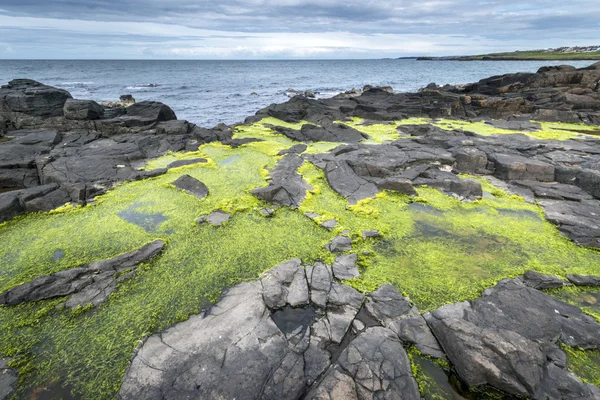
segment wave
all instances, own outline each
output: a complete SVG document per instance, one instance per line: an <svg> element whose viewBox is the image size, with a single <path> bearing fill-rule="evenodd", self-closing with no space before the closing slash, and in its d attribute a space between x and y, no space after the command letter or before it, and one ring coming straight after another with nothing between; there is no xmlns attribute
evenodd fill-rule
<svg viewBox="0 0 600 400"><path fill-rule="evenodd" d="M93 82L86 82L74 81L72 82L62 82L61 85L74 85L78 86L91 85L95 83Z"/></svg>

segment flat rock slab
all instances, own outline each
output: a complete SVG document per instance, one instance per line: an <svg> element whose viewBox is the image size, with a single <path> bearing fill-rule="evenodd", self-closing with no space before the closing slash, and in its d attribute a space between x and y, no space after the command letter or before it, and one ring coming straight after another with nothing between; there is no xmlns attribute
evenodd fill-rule
<svg viewBox="0 0 600 400"><path fill-rule="evenodd" d="M326 249L333 253L339 252L350 251L352 248L352 241L350 237L344 236L337 236L324 246Z"/></svg>
<svg viewBox="0 0 600 400"><path fill-rule="evenodd" d="M184 191L201 199L208 196L209 191L205 184L198 180L199 179L194 178L189 175L183 175L171 184L179 189Z"/></svg>
<svg viewBox="0 0 600 400"><path fill-rule="evenodd" d="M270 173L270 177L268 186L262 188L254 189L251 193L263 200L271 202L284 206L288 206L294 208L298 208L306 196L307 190L312 190L311 186L305 182L301 175L297 171L304 161L301 157L293 153L291 153L284 156Z"/></svg>
<svg viewBox="0 0 600 400"><path fill-rule="evenodd" d="M357 263L358 258L357 254L345 254L338 256L332 265L332 270L334 275L336 279L341 280L348 280L360 277L360 274L358 270Z"/></svg>
<svg viewBox="0 0 600 400"><path fill-rule="evenodd" d="M558 288L565 286L567 283L561 279L557 277L549 275L541 274L531 270L527 270L521 279L525 285L535 289L541 290L545 289Z"/></svg>
<svg viewBox="0 0 600 400"><path fill-rule="evenodd" d="M171 163L167 166L167 169L171 169L186 166L198 164L203 163L207 163L207 159L203 158L194 158L196 159L182 160L178 160Z"/></svg>
<svg viewBox="0 0 600 400"><path fill-rule="evenodd" d="M73 309L91 304L95 306L105 301L115 289L118 282L130 277L140 263L147 261L160 253L165 245L164 241L156 240L132 252L121 255L111 259L94 262L84 266L61 271L51 275L38 277L31 281L0 294L0 304L14 305L22 303L42 300L56 297L69 296L63 305L68 308Z"/></svg>
<svg viewBox="0 0 600 400"><path fill-rule="evenodd" d="M594 276L574 275L567 275L568 281L577 286L581 286L596 287L600 286L600 276Z"/></svg>
<svg viewBox="0 0 600 400"><path fill-rule="evenodd" d="M203 215L197 218L197 223L208 223L214 226L222 226L228 222L232 214L219 210L217 210L207 215Z"/></svg>

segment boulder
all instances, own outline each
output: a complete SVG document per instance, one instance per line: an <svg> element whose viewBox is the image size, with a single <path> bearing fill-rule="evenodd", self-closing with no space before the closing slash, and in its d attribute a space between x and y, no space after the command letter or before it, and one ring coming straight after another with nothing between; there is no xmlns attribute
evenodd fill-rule
<svg viewBox="0 0 600 400"><path fill-rule="evenodd" d="M104 108L94 101L92 100L85 100L67 99L64 105L64 118L72 120L94 120L102 118L104 114Z"/></svg>
<svg viewBox="0 0 600 400"><path fill-rule="evenodd" d="M37 117L42 119L46 118L63 116L63 108L66 101L72 97L67 91L42 84L33 80L27 79L15 79L0 88L0 115L18 126L25 121L25 125L30 125L29 122L39 122L39 120L28 118L26 117Z"/></svg>
<svg viewBox="0 0 600 400"><path fill-rule="evenodd" d="M177 118L173 110L168 106L160 102L152 101L140 101L126 108L127 114L128 116L139 117L146 120L158 121L158 122L174 120Z"/></svg>

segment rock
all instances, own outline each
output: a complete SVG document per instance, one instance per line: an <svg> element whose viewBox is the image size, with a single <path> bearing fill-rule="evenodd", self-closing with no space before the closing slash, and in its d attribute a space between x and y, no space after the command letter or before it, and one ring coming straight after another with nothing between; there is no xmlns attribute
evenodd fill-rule
<svg viewBox="0 0 600 400"><path fill-rule="evenodd" d="M205 184L198 180L188 175L183 175L172 183L175 187L197 197L201 199L207 197L209 192Z"/></svg>
<svg viewBox="0 0 600 400"><path fill-rule="evenodd" d="M38 82L27 79L15 79L0 88L0 115L13 124L17 128L36 125L40 123L47 118L63 116L63 108L65 102L72 97L67 91L44 85Z"/></svg>
<svg viewBox="0 0 600 400"><path fill-rule="evenodd" d="M321 126L310 124L303 124L300 130L296 130L282 127L275 127L275 130L293 140L303 142L333 142L354 143L365 139L364 135L359 131L344 124L338 124L328 123Z"/></svg>
<svg viewBox="0 0 600 400"><path fill-rule="evenodd" d="M329 184L335 191L348 199L350 204L354 204L363 199L373 197L379 192L379 188L374 184L357 175L349 165L344 161L332 161L327 163L325 170L325 175Z"/></svg>
<svg viewBox="0 0 600 400"><path fill-rule="evenodd" d="M600 277L598 276L590 276L578 275L570 274L572 275L567 275L567 279L573 284L577 286L592 286L590 287L600 286Z"/></svg>
<svg viewBox="0 0 600 400"><path fill-rule="evenodd" d="M171 108L161 102L151 101L141 101L143 102L138 102L126 108L127 114L128 116L132 116L154 121L168 121L178 119Z"/></svg>
<svg viewBox="0 0 600 400"><path fill-rule="evenodd" d="M47 276L42 276L0 294L0 304L12 305L58 297L69 296L64 305L71 309L89 304L96 306L105 301L115 289L117 282L129 278L140 263L147 261L160 253L165 245L163 241L157 240L129 253L124 254L111 259L94 262L87 265L66 270Z"/></svg>
<svg viewBox="0 0 600 400"><path fill-rule="evenodd" d="M277 204L294 208L298 208L306 196L306 191L313 188L305 182L301 175L297 173L297 169L302 165L304 161L300 156L291 153L284 156L278 163L274 169L270 171L270 178L268 186L251 191L251 193L263 200L276 203Z"/></svg>
<svg viewBox="0 0 600 400"><path fill-rule="evenodd" d="M141 399L217 398L253 399L259 397L277 399L276 395L263 396L267 387L272 394L279 387L288 389L283 399L294 398L304 387L304 382L297 377L296 366L302 371L304 367L302 357L296 357L287 344L285 336L273 321L263 301L260 282L241 284L229 290L217 305L213 306L209 312L189 319L162 333L150 337L135 355L122 383L119 393L120 399Z"/></svg>
<svg viewBox="0 0 600 400"><path fill-rule="evenodd" d="M350 251L352 248L352 240L348 237L342 236L338 236L324 246L326 249L333 253L339 252Z"/></svg>
<svg viewBox="0 0 600 400"><path fill-rule="evenodd" d="M412 185L411 181L407 179L397 178L387 178L377 183L377 187L381 190L389 190L404 194L411 196L416 196L417 192Z"/></svg>
<svg viewBox="0 0 600 400"><path fill-rule="evenodd" d="M497 177L504 180L529 180L545 182L550 182L554 180L554 166L547 163L523 157L504 154L495 154L493 159L496 168L495 175Z"/></svg>
<svg viewBox="0 0 600 400"><path fill-rule="evenodd" d="M85 100L67 99L64 105L64 116L66 119L77 120L93 120L100 119L104 114L104 108L94 101L90 100Z"/></svg>
<svg viewBox="0 0 600 400"><path fill-rule="evenodd" d="M202 158L194 158L196 159L182 160L174 161L167 166L167 169L179 168L180 167L198 164L201 163L206 163L208 159Z"/></svg>
<svg viewBox="0 0 600 400"><path fill-rule="evenodd" d="M30 188L0 193L0 223L26 212L47 212L61 206L72 199L70 195L56 184L49 184Z"/></svg>
<svg viewBox="0 0 600 400"><path fill-rule="evenodd" d="M329 294L333 278L331 269L327 265L317 262L315 266L307 269L307 277L310 288L310 298L312 303L316 306L322 308L326 307Z"/></svg>
<svg viewBox="0 0 600 400"><path fill-rule="evenodd" d="M321 226L329 231L332 231L338 224L336 220L335 219L331 219L323 222L319 225Z"/></svg>
<svg viewBox="0 0 600 400"><path fill-rule="evenodd" d="M484 173L488 164L488 159L486 153L476 148L469 147L465 147L456 151L453 155L456 160L454 168L457 172L473 174L476 173Z"/></svg>
<svg viewBox="0 0 600 400"><path fill-rule="evenodd" d="M348 280L356 278L360 276L357 265L357 261L358 259L357 254L353 253L354 254L345 254L338 256L332 266L333 273L336 279L341 280Z"/></svg>
<svg viewBox="0 0 600 400"><path fill-rule="evenodd" d="M136 101L134 97L130 94L126 94L124 95L120 95L119 100L121 104L125 107L127 107L134 104Z"/></svg>
<svg viewBox="0 0 600 400"><path fill-rule="evenodd" d="M338 360L338 364L342 369L332 369L325 377L322 383L311 393L307 395L306 399L324 399L341 398L358 399L371 398L394 399L421 399L416 381L412 376L410 363L407 355L401 343L393 332L381 327L371 327L359 335L341 354ZM346 375L338 371L345 371Z"/></svg>
<svg viewBox="0 0 600 400"><path fill-rule="evenodd" d="M525 286L519 279L502 281L496 286L485 291L482 298L446 306L425 315L425 319L461 378L469 386L487 384L513 395L527 396L533 399L557 398L547 394L561 392L560 398L594 398L597 389L585 384L564 368L564 356L558 344L559 340L567 345L585 348L597 348L600 343L599 329L600 324L577 308L557 300L541 292Z"/></svg>
<svg viewBox="0 0 600 400"><path fill-rule="evenodd" d="M281 150L281 151L277 154L281 156L292 153L295 154L300 154L307 150L307 145L303 144L298 144L293 146L288 149Z"/></svg>
<svg viewBox="0 0 600 400"><path fill-rule="evenodd" d="M0 400L8 399L11 394L16 390L16 385L18 378L16 372L12 369L8 367L8 363L12 360L8 358L0 358Z"/></svg>
<svg viewBox="0 0 600 400"><path fill-rule="evenodd" d="M515 120L511 121L501 120L494 120L490 121L486 121L486 123L496 128L505 129L505 130L526 131L533 132L541 130L541 126L538 122L524 121L519 121Z"/></svg>
<svg viewBox="0 0 600 400"><path fill-rule="evenodd" d="M521 279L524 284L532 288L541 290L546 289L563 287L566 283L561 279L553 276L541 274L531 270L527 270Z"/></svg>
<svg viewBox="0 0 600 400"><path fill-rule="evenodd" d="M208 223L214 226L223 226L229 221L231 214L224 212L220 210L217 210L207 215L203 215L197 218L197 223Z"/></svg>
<svg viewBox="0 0 600 400"><path fill-rule="evenodd" d="M362 236L363 240L365 240L369 238L377 238L382 237L382 234L377 230L363 230L362 232Z"/></svg>
<svg viewBox="0 0 600 400"><path fill-rule="evenodd" d="M261 282L264 302L270 309L282 308L288 305L295 307L306 305L309 303L309 294L307 282L305 275L304 269L301 265L301 259L292 259L281 264L275 267L261 276Z"/></svg>
<svg viewBox="0 0 600 400"><path fill-rule="evenodd" d="M415 307L411 305L410 300L402 295L391 285L383 285L368 296L365 309L372 318L393 331L404 343L414 345L424 354L437 358L444 358L444 354L435 338L421 315Z"/></svg>

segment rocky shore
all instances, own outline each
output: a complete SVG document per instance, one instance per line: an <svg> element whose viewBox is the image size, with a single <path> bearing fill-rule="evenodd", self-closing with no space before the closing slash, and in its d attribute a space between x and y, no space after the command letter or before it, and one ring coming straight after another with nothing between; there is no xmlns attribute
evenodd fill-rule
<svg viewBox="0 0 600 400"><path fill-rule="evenodd" d="M114 368L120 380L96 398L145 399L433 399L417 365L417 358L431 361L455 380L452 397L468 398L600 399L599 381L580 375L568 356L570 348L588 354L600 351L600 315L557 297L556 290L596 290L600 285L600 264L594 262L600 243L600 62L586 68L546 67L533 74L520 73L491 77L465 86L429 85L416 93L395 93L388 87L371 87L320 100L299 96L261 110L238 125L203 128L182 120L164 103L144 101L124 106L74 99L66 91L21 78L0 87L0 224L6 237L52 211L64 220L50 220L43 234L59 234L63 221L105 204L123 202L114 214L136 226L135 243L91 250L73 262L64 242L36 268L37 255L19 255L29 249L9 249L0 255L0 325L6 328L2 341L25 334L7 316L35 315L40 326L68 316L65 327L114 308L113 300L142 293L159 265L167 268L184 246L210 245L209 252L245 236L249 242L285 213L290 229L309 233L318 244L307 250L285 236L268 264L260 257L268 251L258 247L233 259L237 272L210 287L216 293L233 282L216 303L197 313L172 311L179 301L175 290L190 291L197 308L206 294L195 294L186 277L169 272L174 297L152 318L169 322L145 326L122 346L129 356ZM506 274L474 271L486 289L467 299L449 294L430 308L419 307L426 296L396 272L378 278L376 289L362 281L376 267L369 264L372 257L397 257L408 240L460 243L450 227L405 219L409 209L438 217L452 208L475 213L506 214L519 230L536 229L540 239L560 243L560 253L578 254L551 268L530 260ZM0 345L0 398L32 398L49 379L35 365L35 347ZM484 243L480 258L512 243L500 233L490 234L482 228L478 234ZM59 378L74 398L91 398L78 383L92 377ZM151 191L175 195L163 214L137 211L160 202ZM167 213L196 216L161 231ZM251 167L260 171L260 183L243 178ZM258 257L259 274L247 272L250 257ZM514 211L496 204L514 200ZM90 219L85 221L100 230L107 227ZM124 323L136 317L120 310ZM109 197L117 189L125 191L124 197ZM470 228L477 232L477 216L473 216ZM465 253L481 251L467 243ZM249 231L232 231L243 222ZM215 278L207 272L200 277L204 281ZM589 367L600 376L600 364ZM419 303L409 295L419 293Z"/></svg>

